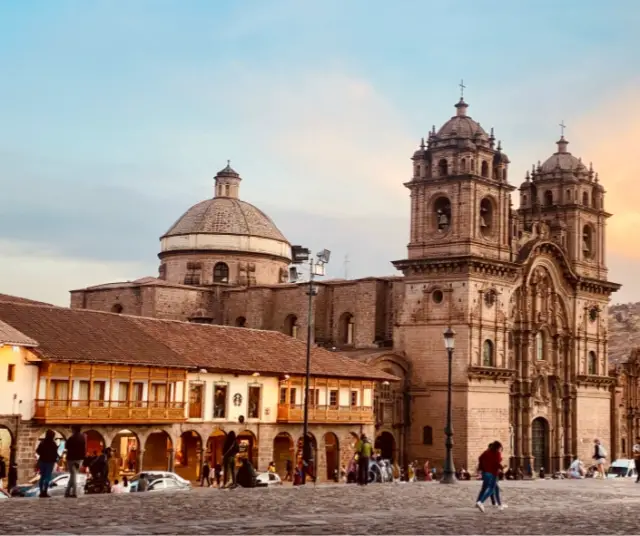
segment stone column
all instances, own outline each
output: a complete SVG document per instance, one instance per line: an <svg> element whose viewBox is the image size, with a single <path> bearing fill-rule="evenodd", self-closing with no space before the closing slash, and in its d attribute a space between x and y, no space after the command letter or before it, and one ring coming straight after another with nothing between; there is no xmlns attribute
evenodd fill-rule
<svg viewBox="0 0 640 536"><path fill-rule="evenodd" d="M136 462L137 468L136 467L138 473L142 472L143 469L144 449L140 448L138 451L137 458Z"/></svg>
<svg viewBox="0 0 640 536"><path fill-rule="evenodd" d="M175 463L175 449L171 448L167 450L167 458L168 456L167 465L167 469L170 473L174 471Z"/></svg>

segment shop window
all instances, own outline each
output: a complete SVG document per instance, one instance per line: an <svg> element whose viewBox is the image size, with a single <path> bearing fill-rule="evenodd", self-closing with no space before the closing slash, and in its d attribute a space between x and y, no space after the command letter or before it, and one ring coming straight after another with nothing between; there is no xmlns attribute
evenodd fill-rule
<svg viewBox="0 0 640 536"><path fill-rule="evenodd" d="M214 418L222 419L227 417L227 410L228 388L228 384L215 384L214 391Z"/></svg>

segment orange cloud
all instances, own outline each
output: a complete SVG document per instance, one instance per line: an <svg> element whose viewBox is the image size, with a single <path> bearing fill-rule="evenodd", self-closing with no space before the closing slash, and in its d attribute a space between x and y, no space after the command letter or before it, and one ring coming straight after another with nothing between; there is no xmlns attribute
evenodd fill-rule
<svg viewBox="0 0 640 536"><path fill-rule="evenodd" d="M607 252L635 259L640 258L640 242L636 238L635 232L640 228L640 153L637 148L640 137L640 105L637 89L624 91L607 100L598 108L579 121L571 138L573 153L582 157L585 162L592 161L601 183L606 188L605 209L614 215L608 222L607 235Z"/></svg>

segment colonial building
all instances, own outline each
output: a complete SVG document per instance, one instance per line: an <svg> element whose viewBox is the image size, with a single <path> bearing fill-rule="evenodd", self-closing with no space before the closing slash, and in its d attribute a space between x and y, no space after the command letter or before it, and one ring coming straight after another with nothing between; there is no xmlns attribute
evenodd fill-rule
<svg viewBox="0 0 640 536"><path fill-rule="evenodd" d="M299 458L302 432L306 344L278 332L188 323L0 300L0 450L9 459L18 461L21 479L33 470L37 443L48 427L56 431L62 452L72 424L81 424L87 436L90 452L110 446L117 452L123 473L151 469L173 469L190 479L197 479L205 456L213 463L220 463L222 443L231 429L240 437L241 456L249 457L258 470L264 470L272 459L283 473L287 461ZM352 457L352 434L374 433L373 395L375 383L394 381L394 377L330 351L314 347L312 357L309 426L319 478L330 478Z"/></svg>
<svg viewBox="0 0 640 536"><path fill-rule="evenodd" d="M560 468L576 455L589 458L594 437L611 442L610 413L612 380L607 373L607 307L611 293L620 286L607 281L605 192L596 172L568 151L568 142L562 135L553 154L529 171L519 189L519 209L512 208L513 187L509 182L509 160L494 136L467 114L468 105L462 98L455 106L455 114L437 131L435 126L413 155L410 179L404 184L410 192L411 220L406 258L392 263L404 276L318 283L312 319L307 316L305 288L284 282L289 254L285 237L265 215L238 199L239 175L228 166L216 176L215 197L191 207L161 239L159 277L92 287L72 292L71 307L111 311L279 331L304 340L308 321L313 320L315 342L366 362L403 379L397 385L375 393L378 445L394 457L430 459L440 465L444 457L444 421L447 384L447 359L441 336L448 325L457 332L453 367L455 462L471 468L490 440L501 439L512 464L527 470Z"/></svg>

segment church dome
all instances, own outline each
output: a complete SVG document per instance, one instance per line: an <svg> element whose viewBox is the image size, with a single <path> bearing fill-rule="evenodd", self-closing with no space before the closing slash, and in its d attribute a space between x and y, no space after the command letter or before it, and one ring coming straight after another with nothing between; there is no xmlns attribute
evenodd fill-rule
<svg viewBox="0 0 640 536"><path fill-rule="evenodd" d="M489 136L483 128L474 120L469 116L465 115L468 104L462 99L456 104L457 114L447 121L436 134L436 138L461 138L489 140Z"/></svg>
<svg viewBox="0 0 640 536"><path fill-rule="evenodd" d="M541 173L549 173L557 170L566 171L571 171L586 170L586 167L579 158L576 157L566 150L569 143L563 136L557 143L559 149L543 163L540 169Z"/></svg>
<svg viewBox="0 0 640 536"><path fill-rule="evenodd" d="M198 203L187 210L162 237L195 234L219 234L253 236L286 242L287 240L271 219L263 212L251 204L241 200L228 197L216 197Z"/></svg>

